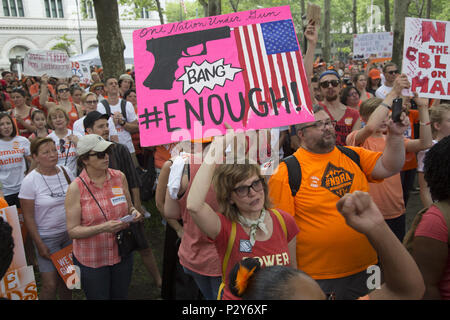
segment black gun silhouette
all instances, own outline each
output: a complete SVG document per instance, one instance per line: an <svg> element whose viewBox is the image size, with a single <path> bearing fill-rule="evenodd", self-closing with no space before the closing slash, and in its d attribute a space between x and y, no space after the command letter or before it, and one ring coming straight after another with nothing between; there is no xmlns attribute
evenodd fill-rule
<svg viewBox="0 0 450 320"><path fill-rule="evenodd" d="M193 57L207 54L206 43L208 41L230 38L230 27L220 27L217 28L181 34L154 39L147 40L147 51L151 52L154 56L155 60L154 66L151 72L142 84L150 89L157 89L168 90L172 89L173 83L175 79L175 72L178 67L178 60L183 57ZM186 49L200 44L204 45L200 54L189 55Z"/></svg>

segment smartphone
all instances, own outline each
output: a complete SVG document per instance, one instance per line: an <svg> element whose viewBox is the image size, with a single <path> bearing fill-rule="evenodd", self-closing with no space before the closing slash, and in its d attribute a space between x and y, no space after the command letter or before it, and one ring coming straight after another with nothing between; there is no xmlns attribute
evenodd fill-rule
<svg viewBox="0 0 450 320"><path fill-rule="evenodd" d="M403 110L402 98L398 98L393 100L392 109L392 120L395 122L400 122L400 117Z"/></svg>

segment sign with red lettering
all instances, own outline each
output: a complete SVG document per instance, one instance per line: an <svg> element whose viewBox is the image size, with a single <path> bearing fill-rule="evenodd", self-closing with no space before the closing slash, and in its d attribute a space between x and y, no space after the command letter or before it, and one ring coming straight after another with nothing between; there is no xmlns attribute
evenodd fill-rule
<svg viewBox="0 0 450 320"><path fill-rule="evenodd" d="M407 75L411 83L411 91L417 92L420 97L443 99L450 99L450 83L448 80L450 77L450 22L415 18L405 18L404 56L403 59L402 72Z"/></svg>
<svg viewBox="0 0 450 320"><path fill-rule="evenodd" d="M26 52L24 59L24 69L23 73L28 76L41 76L45 73L51 77L62 78L68 78L72 76L72 65L66 52L54 50L30 50Z"/></svg>

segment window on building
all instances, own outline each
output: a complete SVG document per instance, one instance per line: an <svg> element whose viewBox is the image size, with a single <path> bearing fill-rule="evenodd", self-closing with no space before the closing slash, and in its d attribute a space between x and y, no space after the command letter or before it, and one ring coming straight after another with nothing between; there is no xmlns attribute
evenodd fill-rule
<svg viewBox="0 0 450 320"><path fill-rule="evenodd" d="M94 9L92 0L82 0L81 5L81 11L83 15L83 18L88 19L94 19L95 18L94 13Z"/></svg>
<svg viewBox="0 0 450 320"><path fill-rule="evenodd" d="M45 11L46 13L46 17L51 18L63 18L64 16L63 5L62 0L44 0Z"/></svg>
<svg viewBox="0 0 450 320"><path fill-rule="evenodd" d="M2 2L3 4L3 8L4 16L11 16L15 17L19 16L20 17L24 17L24 11L23 4L22 0L3 0Z"/></svg>

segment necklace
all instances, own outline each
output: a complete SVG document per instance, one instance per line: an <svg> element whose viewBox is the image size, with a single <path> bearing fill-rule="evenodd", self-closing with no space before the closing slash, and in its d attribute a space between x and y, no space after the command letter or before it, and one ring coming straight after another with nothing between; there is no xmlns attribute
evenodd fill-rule
<svg viewBox="0 0 450 320"><path fill-rule="evenodd" d="M60 187L62 192L57 193L53 193L53 192L49 185L44 177L44 175L38 171L47 187L50 192L50 196L53 198L58 198L65 197L66 193L62 185L59 175L58 171L56 174L56 175L58 179Z"/></svg>

